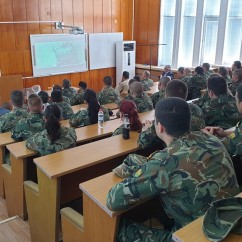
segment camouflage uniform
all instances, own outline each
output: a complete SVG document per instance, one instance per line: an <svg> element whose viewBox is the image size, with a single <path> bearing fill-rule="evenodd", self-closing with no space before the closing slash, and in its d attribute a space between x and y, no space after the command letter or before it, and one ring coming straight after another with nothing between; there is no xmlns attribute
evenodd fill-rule
<svg viewBox="0 0 242 242"><path fill-rule="evenodd" d="M143 87L143 91L147 91L151 90L151 89L147 83L142 80L142 81L139 82L141 83Z"/></svg>
<svg viewBox="0 0 242 242"><path fill-rule="evenodd" d="M48 137L47 131L45 130L32 136L26 140L26 147L37 152L38 152L38 154L42 156L54 153L63 150L70 148L75 147L77 137L74 129L65 127L61 127L60 132L62 133L61 134L60 138L56 140L52 143Z"/></svg>
<svg viewBox="0 0 242 242"><path fill-rule="evenodd" d="M75 105L82 104L84 103L84 95L85 91L80 90L77 94L75 98Z"/></svg>
<svg viewBox="0 0 242 242"><path fill-rule="evenodd" d="M160 145L164 146L165 144L161 141L157 135L155 129L155 125L153 120L152 126L145 131L142 132L139 136L138 143L142 148L143 149L149 148L155 145ZM199 131L205 127L205 122L203 116L202 110L195 104L189 103L189 106L191 110L191 130L194 131Z"/></svg>
<svg viewBox="0 0 242 242"><path fill-rule="evenodd" d="M119 104L121 100L120 95L120 94L117 90L112 87L104 87L102 91L99 93L98 94L98 99L100 104L102 105L110 103L115 103Z"/></svg>
<svg viewBox="0 0 242 242"><path fill-rule="evenodd" d="M70 118L69 122L72 127L79 127L91 125L88 114L88 109L83 109L85 110L81 110L76 113ZM104 121L106 121L110 120L109 115L108 109L101 107L104 113Z"/></svg>
<svg viewBox="0 0 242 242"><path fill-rule="evenodd" d="M25 140L34 134L43 131L45 128L45 123L43 119L43 114L39 113L29 113L27 118L25 119L20 120L12 131L12 133L11 137L16 141L20 141Z"/></svg>
<svg viewBox="0 0 242 242"><path fill-rule="evenodd" d="M1 116L0 119L0 133L4 133L10 131L18 122L20 120L23 118L26 118L28 114L27 110L23 108L16 108L16 106L13 110L13 111L10 112Z"/></svg>
<svg viewBox="0 0 242 242"><path fill-rule="evenodd" d="M209 96L207 90L204 95L201 97L199 99L196 103L200 108L204 108L202 107L204 106L206 102L211 100Z"/></svg>
<svg viewBox="0 0 242 242"><path fill-rule="evenodd" d="M235 98L228 94L223 94L225 95L221 95L217 98L206 102L202 108L203 113L206 125L211 126L218 126L224 129L227 129L236 125L236 124L239 120L239 115L236 104L235 99Z"/></svg>
<svg viewBox="0 0 242 242"><path fill-rule="evenodd" d="M206 76L198 75L196 75L192 77L188 83L188 91L189 99L193 99L201 97L201 90L206 89Z"/></svg>
<svg viewBox="0 0 242 242"><path fill-rule="evenodd" d="M187 75L189 76L183 76L180 78L178 79L180 80L184 82L184 83L188 85L189 82L192 77L192 75Z"/></svg>
<svg viewBox="0 0 242 242"><path fill-rule="evenodd" d="M68 98L70 100L70 104L73 105L75 104L76 94L77 94L75 90L76 89L70 88L64 88L63 91L63 96Z"/></svg>
<svg viewBox="0 0 242 242"><path fill-rule="evenodd" d="M160 100L165 97L165 91L163 90L161 90L151 95L150 98L152 101L154 109L155 107L156 103Z"/></svg>
<svg viewBox="0 0 242 242"><path fill-rule="evenodd" d="M64 102L51 102L51 104L56 104L60 107L62 114L62 118L65 119L69 119L74 113L72 109L70 104L69 103L62 101Z"/></svg>
<svg viewBox="0 0 242 242"><path fill-rule="evenodd" d="M232 94L235 95L237 90L237 89L242 82L242 81L237 81L239 82L232 82L229 86L229 88Z"/></svg>
<svg viewBox="0 0 242 242"><path fill-rule="evenodd" d="M120 167L124 171L124 175L128 178L112 187L107 196L107 206L112 210L123 210L129 208L129 206L150 197L158 196L166 213L169 218L174 219L174 225L171 231L160 229L154 229L139 223L122 218L120 223L119 230L116 241L134 241L138 242L145 241L171 241L172 233L196 219L204 214L212 202L219 199L233 196L239 193L238 185L231 159L225 148L217 138L200 132L190 132L178 138L174 138L170 145L166 149L155 152L147 158L140 155L132 154L128 156Z"/></svg>
<svg viewBox="0 0 242 242"><path fill-rule="evenodd" d="M211 70L207 70L209 71L204 72L204 74L207 80L210 76L211 75L215 73L215 72Z"/></svg>
<svg viewBox="0 0 242 242"><path fill-rule="evenodd" d="M149 78L145 78L147 79L143 79L141 82L142 84L145 83L149 86L147 87L152 87L154 84L153 80Z"/></svg>

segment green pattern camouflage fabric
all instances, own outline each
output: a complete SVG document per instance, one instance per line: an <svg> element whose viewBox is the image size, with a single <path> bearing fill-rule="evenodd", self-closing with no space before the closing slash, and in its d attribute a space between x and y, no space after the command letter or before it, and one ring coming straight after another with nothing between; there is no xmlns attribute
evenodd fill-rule
<svg viewBox="0 0 242 242"><path fill-rule="evenodd" d="M239 193L238 185L231 159L227 151L217 137L198 132L185 133L181 138L175 138L167 148L153 153L147 158L140 155L132 154L128 156L120 167L125 170L125 175L130 177L111 188L107 195L107 204L108 208L115 211L127 209L133 204L154 196L158 196L168 217L174 220L175 224L171 231L159 229L154 230L139 223L121 219L119 230L116 241L171 241L172 233L204 214L214 200L233 196Z"/></svg>
<svg viewBox="0 0 242 242"><path fill-rule="evenodd" d="M161 90L151 95L150 98L152 101L154 109L156 104L159 100L160 100L164 98L165 98L165 91L163 90Z"/></svg>
<svg viewBox="0 0 242 242"><path fill-rule="evenodd" d="M151 90L151 89L147 83L142 80L142 81L139 82L141 83L143 87L143 91L147 91Z"/></svg>
<svg viewBox="0 0 242 242"><path fill-rule="evenodd" d="M75 101L75 105L82 104L84 103L84 95L85 91L81 90L78 90L80 91L76 94Z"/></svg>
<svg viewBox="0 0 242 242"><path fill-rule="evenodd" d="M197 104L200 108L204 108L203 107L207 101L210 101L210 98L207 91L206 91L204 95L201 97L199 99L196 103L196 106Z"/></svg>
<svg viewBox="0 0 242 242"><path fill-rule="evenodd" d="M119 104L121 100L120 94L118 90L117 90L112 87L106 87L99 93L98 94L98 99L100 104L102 105L111 103L115 103Z"/></svg>
<svg viewBox="0 0 242 242"><path fill-rule="evenodd" d="M26 118L28 115L28 113L26 109L22 108L14 108L14 110L8 113L1 116L0 119L0 133L4 133L12 130L19 121L20 120L23 118Z"/></svg>
<svg viewBox="0 0 242 242"><path fill-rule="evenodd" d="M242 82L242 81L237 81L239 82L232 82L229 86L229 88L232 94L235 95L237 90L237 89Z"/></svg>
<svg viewBox="0 0 242 242"><path fill-rule="evenodd" d="M73 114L74 116L74 113L70 104L66 102L62 101L64 102L53 102L50 104L57 104L60 108L62 113L62 117L65 121L65 119L69 119Z"/></svg>
<svg viewBox="0 0 242 242"><path fill-rule="evenodd" d="M201 96L201 90L206 89L206 76L198 75L194 75L190 80L188 83L188 91L190 99L200 98Z"/></svg>
<svg viewBox="0 0 242 242"><path fill-rule="evenodd" d="M165 146L164 142L160 140L156 133L154 121L153 122L150 128L149 128L145 131L141 132L141 133L139 136L138 142L139 146L143 149L146 149L155 146ZM197 105L190 103L189 106L191 110L191 130L194 131L199 131L205 127L205 122L204 120L202 111Z"/></svg>
<svg viewBox="0 0 242 242"><path fill-rule="evenodd" d="M147 85L148 87L152 87L154 84L153 80L149 78L145 78L147 79L143 79L141 82L142 86L143 84L143 83Z"/></svg>
<svg viewBox="0 0 242 242"><path fill-rule="evenodd" d="M184 83L188 85L189 82L192 77L192 75L187 75L189 76L184 76L178 79L180 80L184 82Z"/></svg>
<svg viewBox="0 0 242 242"><path fill-rule="evenodd" d="M85 109L81 110L76 113L70 118L69 122L72 127L81 127L91 125L88 114L88 109ZM108 109L107 109L102 106L103 107L101 107L104 113L104 122L110 120L109 115Z"/></svg>
<svg viewBox="0 0 242 242"><path fill-rule="evenodd" d="M20 120L16 125L12 131L11 137L16 141L20 141L25 140L34 134L43 131L45 128L45 123L43 119L43 114L39 113L29 113L27 118L23 119Z"/></svg>
<svg viewBox="0 0 242 242"><path fill-rule="evenodd" d="M123 99L127 100L131 100L135 103L137 107L138 113L140 113L148 111L153 110L153 104L150 98L144 93L140 96L133 97L130 95L127 96Z"/></svg>
<svg viewBox="0 0 242 242"><path fill-rule="evenodd" d="M210 76L211 75L215 73L215 72L211 70L207 70L209 71L205 71L204 74L207 80Z"/></svg>
<svg viewBox="0 0 242 242"><path fill-rule="evenodd" d="M76 98L76 94L77 94L75 90L76 89L70 88L64 88L63 91L63 96L68 98L70 100L70 104L73 105L75 104Z"/></svg>
<svg viewBox="0 0 242 242"><path fill-rule="evenodd" d="M232 81L230 76L228 75L225 77L224 78L228 84L231 84Z"/></svg>
<svg viewBox="0 0 242 242"><path fill-rule="evenodd" d="M43 130L43 131L32 136L26 140L26 147L37 152L41 156L42 156L54 153L63 150L70 148L75 147L77 137L74 129L73 128L61 127L61 134L60 138L56 140L52 143L51 142L49 138L46 130Z"/></svg>
<svg viewBox="0 0 242 242"><path fill-rule="evenodd" d="M218 126L224 129L227 129L236 125L239 120L239 115L236 104L235 99L235 98L228 94L224 94L226 95L221 95L216 99L211 100L206 102L202 108L203 113L205 122L207 126Z"/></svg>

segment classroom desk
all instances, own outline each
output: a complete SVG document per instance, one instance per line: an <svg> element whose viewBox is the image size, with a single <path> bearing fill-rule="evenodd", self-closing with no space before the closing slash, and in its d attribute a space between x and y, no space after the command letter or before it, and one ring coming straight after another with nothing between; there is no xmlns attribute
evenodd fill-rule
<svg viewBox="0 0 242 242"><path fill-rule="evenodd" d="M79 183L83 182L111 171L115 167L123 161L123 156L139 150L137 144L138 132L130 132L130 139L124 140L121 135L115 136L78 147L35 159L33 160L37 167L38 181L38 185L34 185L30 182L25 182L25 190L28 212L29 222L32 241L38 242L49 241L58 241L60 224L59 212L60 204L70 201L81 196L82 192L78 188ZM102 242L106 240L98 240ZM36 187L33 189L30 187Z"/></svg>
<svg viewBox="0 0 242 242"><path fill-rule="evenodd" d="M24 141L13 144L7 145L7 149L9 150L10 154L11 166L6 164L2 164L2 169L3 178L5 186L6 200L8 215L11 216L18 215L24 219L26 219L27 215L25 199L24 194L23 183L27 178L27 172L28 164L31 168L31 162L33 159L33 157L37 155L33 150L27 149ZM97 124L87 126L75 129L77 137L77 145L93 141L111 136L112 132L121 125L120 119L111 120L104 123L104 129L99 129ZM154 110L150 111L139 114L140 119L143 123L146 120L154 120Z"/></svg>
<svg viewBox="0 0 242 242"><path fill-rule="evenodd" d="M53 87L48 87L48 90L43 90L48 93L49 97L51 96L52 88ZM71 88L75 89L75 90L77 93L79 89L80 88L76 87L71 86Z"/></svg>
<svg viewBox="0 0 242 242"><path fill-rule="evenodd" d="M158 88L158 83L160 82L154 82L154 85L150 88L152 89L144 92L147 93L148 96L150 96L155 93L159 91Z"/></svg>
<svg viewBox="0 0 242 242"><path fill-rule="evenodd" d="M87 108L87 104L81 104L77 105L71 106L74 113L75 113L81 110L81 109L85 109ZM101 105L108 109L113 110L118 108L118 107L116 103L112 103L103 105Z"/></svg>

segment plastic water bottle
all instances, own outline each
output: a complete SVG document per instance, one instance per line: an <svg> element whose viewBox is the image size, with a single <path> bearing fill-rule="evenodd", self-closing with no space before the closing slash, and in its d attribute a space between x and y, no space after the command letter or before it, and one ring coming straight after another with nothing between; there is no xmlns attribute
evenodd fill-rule
<svg viewBox="0 0 242 242"><path fill-rule="evenodd" d="M104 114L102 109L100 107L98 114L98 128L103 128L104 120Z"/></svg>
<svg viewBox="0 0 242 242"><path fill-rule="evenodd" d="M125 116L123 120L123 138L125 139L129 139L130 135L129 136L130 128L130 120L129 122L128 114L125 114Z"/></svg>

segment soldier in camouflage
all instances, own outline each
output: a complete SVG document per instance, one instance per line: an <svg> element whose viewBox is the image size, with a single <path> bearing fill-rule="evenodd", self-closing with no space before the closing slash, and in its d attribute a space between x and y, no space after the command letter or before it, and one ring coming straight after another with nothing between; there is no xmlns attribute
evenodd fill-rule
<svg viewBox="0 0 242 242"><path fill-rule="evenodd" d="M75 147L77 137L74 129L72 128L63 127L60 125L61 117L61 111L58 105L54 104L50 104L52 105L47 106L44 113L45 122L45 129L41 132L37 133L30 137L26 141L26 147L37 152L41 156L47 155L53 153L70 148Z"/></svg>
<svg viewBox="0 0 242 242"><path fill-rule="evenodd" d="M83 81L80 81L79 84L79 88L78 92L76 96L75 103L75 105L79 104L83 104L84 103L84 99L83 97L85 92L87 88L87 83Z"/></svg>
<svg viewBox="0 0 242 242"><path fill-rule="evenodd" d="M100 104L102 105L111 103L115 103L119 104L121 100L120 94L119 91L118 91L112 87L112 85L113 81L111 76L105 76L103 80L104 86L102 90L98 95L98 99Z"/></svg>
<svg viewBox="0 0 242 242"><path fill-rule="evenodd" d="M69 105L70 103L70 99L68 97L64 96L63 95L63 90L61 86L59 85L53 85L52 91L57 90L58 90L62 93L62 97L63 101L68 103ZM48 102L51 103L51 100Z"/></svg>
<svg viewBox="0 0 242 242"><path fill-rule="evenodd" d="M226 80L227 84L230 84L231 82L231 77L229 76L227 68L223 67L219 67L218 72L218 74L224 78Z"/></svg>
<svg viewBox="0 0 242 242"><path fill-rule="evenodd" d="M64 119L68 119L74 114L70 104L66 102L63 101L62 93L58 90L53 90L51 94L51 104L56 104L60 107L62 114L62 118Z"/></svg>
<svg viewBox="0 0 242 242"><path fill-rule="evenodd" d="M209 78L210 76L210 75L214 74L214 71L210 70L210 64L208 63L204 63L203 62L202 67L204 70L204 74L207 80Z"/></svg>
<svg viewBox="0 0 242 242"><path fill-rule="evenodd" d="M70 104L73 105L75 105L76 96L77 94L75 89L70 87L72 86L71 85L69 80L65 79L64 79L62 84L63 90L63 96L68 98L70 100Z"/></svg>
<svg viewBox="0 0 242 242"><path fill-rule="evenodd" d="M210 98L210 101L208 101L204 104L202 108L205 121L206 125L211 126L218 126L224 129L227 129L236 125L236 124L239 120L239 114L236 105L235 98L232 96L228 94L227 85L225 79L219 76L213 76L209 78L207 83L208 87L208 94Z"/></svg>
<svg viewBox="0 0 242 242"><path fill-rule="evenodd" d="M23 92L21 91L16 90L11 92L11 101L13 108L14 109L10 112L5 114L0 117L0 133L4 133L10 131L11 131L11 129L15 127L15 126L18 122L20 120L23 118L26 118L28 114L26 109L23 108L24 98Z"/></svg>
<svg viewBox="0 0 242 242"><path fill-rule="evenodd" d="M179 98L166 98L159 101L156 106L155 115L155 126L157 134L167 145L167 149L156 151L147 158L140 155L130 154L124 161L119 170L123 170L124 177L128 178L111 188L107 196L107 205L109 209L117 211L127 209L132 205L145 199L156 196L159 198L164 209L169 218L174 219L174 225L170 231L163 229L156 229L122 216L120 223L116 241L136 242L147 241L172 241L172 233L204 214L212 202L218 199L234 196L239 192L236 178L232 162L228 153L220 141L216 137L199 132L190 132L190 119L191 117L189 105L183 100Z"/></svg>
<svg viewBox="0 0 242 242"><path fill-rule="evenodd" d="M237 89L242 82L242 69L237 69L233 71L232 79L232 83L229 86L229 88L232 94L235 95Z"/></svg>
<svg viewBox="0 0 242 242"><path fill-rule="evenodd" d="M158 144L163 145L165 144L159 139L157 135L156 135L154 122L146 121L145 128L144 126L143 131L139 136L138 143L142 148L143 149L151 147ZM165 92L165 97L179 97L185 100L186 100L187 94L188 92L187 87L185 83L179 80L171 80L167 85ZM190 103L189 102L189 106L191 111L191 130L194 131L199 131L205 127L205 123L202 110L196 104Z"/></svg>
<svg viewBox="0 0 242 242"><path fill-rule="evenodd" d="M150 72L146 70L146 71L143 72L141 79L142 79L141 82L142 85L148 85L146 86L151 87L155 84L154 83L152 79L150 79Z"/></svg>
<svg viewBox="0 0 242 242"><path fill-rule="evenodd" d="M143 91L147 91L151 90L151 89L148 84L148 83L142 80L141 82L141 79L139 75L136 75L132 78L135 80L141 83L143 87ZM129 87L131 84L129 80L129 82Z"/></svg>
<svg viewBox="0 0 242 242"><path fill-rule="evenodd" d="M189 82L192 77L192 72L190 68L184 68L184 74L182 75L180 75L179 80L180 80L187 84L187 86Z"/></svg>
<svg viewBox="0 0 242 242"><path fill-rule="evenodd" d="M11 137L16 141L20 141L25 140L34 134L43 131L45 128L45 123L44 121L42 112L43 108L43 104L41 99L38 95L34 94L31 94L28 99L28 105L29 113L26 119L21 119L16 125L12 131Z"/></svg>

